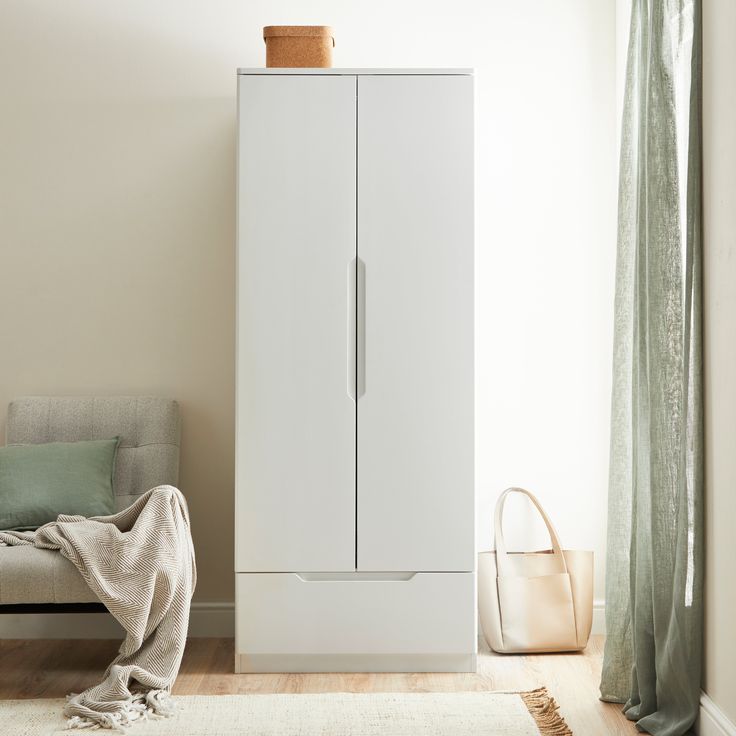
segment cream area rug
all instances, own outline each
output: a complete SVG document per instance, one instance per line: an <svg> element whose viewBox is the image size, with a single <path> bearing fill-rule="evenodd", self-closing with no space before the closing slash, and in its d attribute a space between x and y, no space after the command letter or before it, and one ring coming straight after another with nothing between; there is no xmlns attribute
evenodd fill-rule
<svg viewBox="0 0 736 736"><path fill-rule="evenodd" d="M151 717L124 730L130 736L303 736L572 736L559 714L555 702L544 689L523 693L466 692L454 693L392 693L254 694L211 696L176 696L177 712L171 717ZM4 736L70 736L90 732L65 730L66 722L62 715L63 701L58 699L0 701L0 733Z"/></svg>

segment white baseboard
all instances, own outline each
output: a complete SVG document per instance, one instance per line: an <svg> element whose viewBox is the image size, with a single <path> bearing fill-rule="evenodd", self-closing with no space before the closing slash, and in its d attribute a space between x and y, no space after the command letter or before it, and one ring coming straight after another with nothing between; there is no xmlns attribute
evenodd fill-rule
<svg viewBox="0 0 736 736"><path fill-rule="evenodd" d="M592 629L591 632L592 635L605 635L606 631L605 624L605 600L594 600L593 607Z"/></svg>
<svg viewBox="0 0 736 736"><path fill-rule="evenodd" d="M227 602L193 602L190 615L189 637L234 637L235 627L235 605L233 601Z"/></svg>
<svg viewBox="0 0 736 736"><path fill-rule="evenodd" d="M90 639L123 638L123 630L109 613L51 614L0 614L0 639L30 639L34 638L65 639L83 638ZM198 602L194 601L191 606L189 636L194 637L234 637L234 602ZM592 635L605 635L605 605L603 600L594 601L593 614Z"/></svg>
<svg viewBox="0 0 736 736"><path fill-rule="evenodd" d="M708 695L701 692L699 716L695 729L698 736L736 736L736 725L731 721Z"/></svg>
<svg viewBox="0 0 736 736"><path fill-rule="evenodd" d="M122 639L124 634L123 629L109 613L45 613L43 614L0 614L0 639L31 639L36 638L59 639ZM234 602L193 602L191 607L189 629L189 637L234 637Z"/></svg>

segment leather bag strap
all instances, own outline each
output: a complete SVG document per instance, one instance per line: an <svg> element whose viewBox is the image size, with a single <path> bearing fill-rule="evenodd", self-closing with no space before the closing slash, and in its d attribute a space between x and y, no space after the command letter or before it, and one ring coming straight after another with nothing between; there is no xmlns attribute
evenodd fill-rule
<svg viewBox="0 0 736 736"><path fill-rule="evenodd" d="M536 497L530 492L524 489L516 487L512 487L505 490L499 497L495 509L494 527L497 568L499 576L505 576L512 573L512 569L509 564L502 526L504 505L507 497L512 493L519 493L527 496L535 506L544 521L550 536L553 553L557 559L560 571L564 573L568 572L558 535L549 517Z"/></svg>

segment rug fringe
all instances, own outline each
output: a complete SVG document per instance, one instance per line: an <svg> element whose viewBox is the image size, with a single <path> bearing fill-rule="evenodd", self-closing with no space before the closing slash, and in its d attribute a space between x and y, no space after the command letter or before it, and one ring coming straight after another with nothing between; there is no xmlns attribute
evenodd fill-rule
<svg viewBox="0 0 736 736"><path fill-rule="evenodd" d="M567 725L563 717L558 713L559 706L544 686L533 691L523 692L519 694L536 723L542 736L573 736L573 732Z"/></svg>

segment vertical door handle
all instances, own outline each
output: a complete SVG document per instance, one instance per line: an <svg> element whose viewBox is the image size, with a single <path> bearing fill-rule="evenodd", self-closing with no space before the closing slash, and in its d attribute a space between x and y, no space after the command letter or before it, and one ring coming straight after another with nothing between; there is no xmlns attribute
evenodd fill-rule
<svg viewBox="0 0 736 736"><path fill-rule="evenodd" d="M356 302L357 306L356 329L356 377L357 397L360 398L365 394L366 386L366 272L365 263L359 258L357 259L356 278L357 297Z"/></svg>
<svg viewBox="0 0 736 736"><path fill-rule="evenodd" d="M348 265L348 303L347 326L347 393L356 402L365 392L365 265L359 258L355 258Z"/></svg>
<svg viewBox="0 0 736 736"><path fill-rule="evenodd" d="M347 314L347 393L353 401L357 400L357 275L357 259L354 258L348 265L347 282L348 307Z"/></svg>

